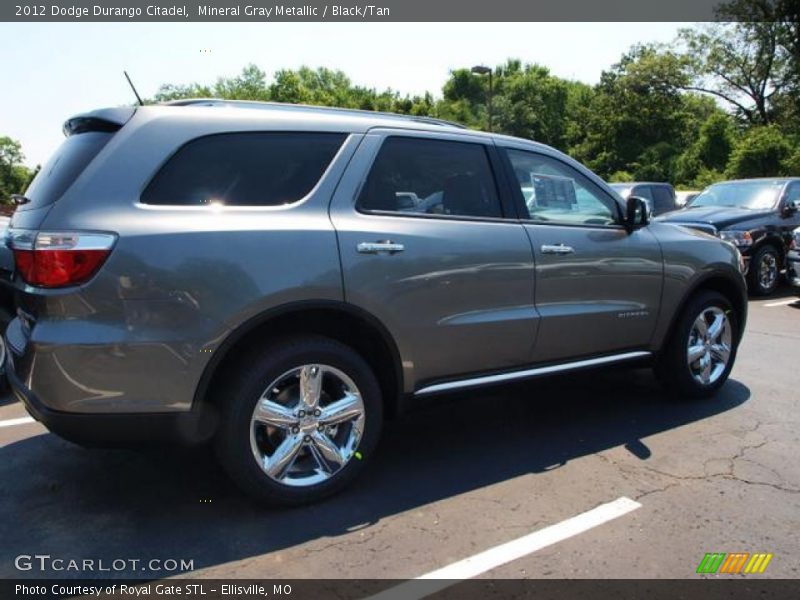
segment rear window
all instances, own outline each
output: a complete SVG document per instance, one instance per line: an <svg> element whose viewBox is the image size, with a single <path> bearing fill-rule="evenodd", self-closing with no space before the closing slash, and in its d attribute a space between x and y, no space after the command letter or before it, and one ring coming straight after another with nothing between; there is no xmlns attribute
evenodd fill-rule
<svg viewBox="0 0 800 600"><path fill-rule="evenodd" d="M43 207L53 203L59 199L92 161L111 138L114 133L104 132L87 132L69 136L38 173L24 194L30 201L19 206L17 210L27 210Z"/></svg>
<svg viewBox="0 0 800 600"><path fill-rule="evenodd" d="M242 206L272 206L289 204L300 200L310 192L320 179L344 141L346 134L336 133L271 132L222 134L198 138L181 147L158 172L142 194L141 202L147 204L196 206L214 204Z"/></svg>

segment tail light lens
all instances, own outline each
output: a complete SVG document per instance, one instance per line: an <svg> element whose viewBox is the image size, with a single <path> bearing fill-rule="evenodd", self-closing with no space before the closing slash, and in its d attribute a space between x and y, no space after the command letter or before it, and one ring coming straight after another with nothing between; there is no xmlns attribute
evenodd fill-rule
<svg viewBox="0 0 800 600"><path fill-rule="evenodd" d="M103 264L112 250L116 238L113 234L89 232L43 232L11 229L8 234L8 243L13 252L17 271L25 282L32 286L47 288L57 288L79 285L89 280Z"/></svg>

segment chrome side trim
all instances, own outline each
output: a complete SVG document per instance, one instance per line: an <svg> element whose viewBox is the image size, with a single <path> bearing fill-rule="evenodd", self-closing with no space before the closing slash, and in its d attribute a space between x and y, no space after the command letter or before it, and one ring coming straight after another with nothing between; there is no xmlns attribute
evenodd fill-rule
<svg viewBox="0 0 800 600"><path fill-rule="evenodd" d="M652 352L644 351L634 351L618 354L570 362L518 371L478 377L436 384L424 387L414 393L415 397L428 394L508 381L549 374L605 364L618 362L651 356Z"/></svg>

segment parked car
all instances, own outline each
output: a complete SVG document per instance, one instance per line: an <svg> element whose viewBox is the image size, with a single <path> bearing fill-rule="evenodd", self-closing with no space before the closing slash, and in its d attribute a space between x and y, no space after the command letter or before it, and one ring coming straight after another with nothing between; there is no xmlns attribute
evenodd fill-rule
<svg viewBox="0 0 800 600"><path fill-rule="evenodd" d="M367 112L258 103L203 100L97 111L67 120L63 145L32 183L11 222L9 245L15 256L19 313L7 329L9 379L15 393L34 417L60 436L86 444L174 440L192 442L213 440L221 463L244 490L267 502L298 505L334 493L354 479L374 453L384 419L405 410L409 400L526 378L615 364L652 364L662 382L684 398L715 395L730 373L747 317L746 291L737 248L700 233L649 220L642 200L623 201L596 175L551 147L519 139L475 132L437 120Z"/></svg>
<svg viewBox="0 0 800 600"><path fill-rule="evenodd" d="M793 233L788 254L787 255L787 273L790 283L795 287L800 288L800 226Z"/></svg>
<svg viewBox="0 0 800 600"><path fill-rule="evenodd" d="M676 203L678 207L682 207L693 200L696 196L700 194L700 191L685 191L676 191Z"/></svg>
<svg viewBox="0 0 800 600"><path fill-rule="evenodd" d="M786 257L793 230L800 225L800 178L769 178L731 181L711 185L687 205L684 209L661 216L659 220L683 225L713 234L736 245L741 252L747 265L747 280L750 291L756 295L770 295L778 288L781 274L786 269Z"/></svg>
<svg viewBox="0 0 800 600"><path fill-rule="evenodd" d="M14 309L13 302L13 289L10 283L10 277L13 271L13 257L7 252L0 252L0 328L4 327L11 318ZM4 375L5 349L5 344L0 337L0 391L6 392L6 383ZM0 216L0 245L4 245L10 218L6 216Z"/></svg>
<svg viewBox="0 0 800 600"><path fill-rule="evenodd" d="M614 183L610 184L613 190L625 199L631 196L636 196L644 199L653 216L660 215L678 208L674 187L670 183L647 182L630 182L626 183Z"/></svg>

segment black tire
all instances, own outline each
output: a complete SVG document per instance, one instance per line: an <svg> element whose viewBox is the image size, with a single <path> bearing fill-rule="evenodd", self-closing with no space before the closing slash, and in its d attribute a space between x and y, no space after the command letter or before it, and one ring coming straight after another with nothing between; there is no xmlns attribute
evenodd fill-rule
<svg viewBox="0 0 800 600"><path fill-rule="evenodd" d="M778 251L774 246L767 244L757 249L750 259L747 277L748 290L755 296L768 296L775 292L780 282L780 255ZM767 286L763 283L760 275L763 261L770 261L774 265L775 273L774 279Z"/></svg>
<svg viewBox="0 0 800 600"><path fill-rule="evenodd" d="M700 291L688 302L675 324L670 338L661 352L655 365L655 372L660 382L679 399L699 399L712 397L726 382L735 361L739 340L738 319L729 300L724 296L714 291ZM702 312L711 307L719 308L726 314L731 330L730 354L725 368L717 379L709 384L703 384L693 376L687 357L687 349L694 322Z"/></svg>
<svg viewBox="0 0 800 600"><path fill-rule="evenodd" d="M376 448L382 427L383 409L380 387L374 374L364 359L351 348L334 340L318 336L302 336L276 340L262 348L229 377L224 396L215 399L221 408L221 423L215 439L218 460L236 484L255 499L271 505L296 506L315 502L338 492L348 485L357 477ZM360 392L364 407L364 421L363 432L353 457L342 467L323 482L300 487L283 484L271 478L257 462L250 444L251 419L258 399L268 386L283 374L305 364L324 364L339 370L352 380Z"/></svg>

